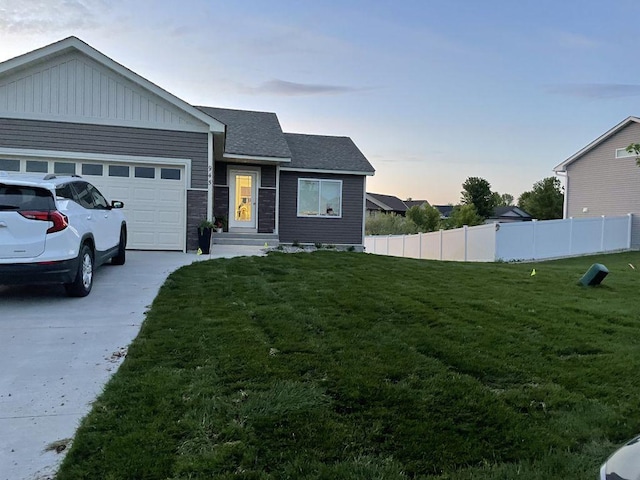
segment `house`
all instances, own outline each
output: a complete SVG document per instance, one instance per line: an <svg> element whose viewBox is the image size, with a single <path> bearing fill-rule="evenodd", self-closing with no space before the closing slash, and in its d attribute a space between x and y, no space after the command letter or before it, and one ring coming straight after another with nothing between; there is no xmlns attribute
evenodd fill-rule
<svg viewBox="0 0 640 480"><path fill-rule="evenodd" d="M403 216L406 214L407 206L402 200L395 196L366 192L366 210L369 215L374 215L378 213L391 213Z"/></svg>
<svg viewBox="0 0 640 480"><path fill-rule="evenodd" d="M451 215L453 211L454 207L453 205L433 205L433 207L437 209L440 213L440 218L443 220L448 219Z"/></svg>
<svg viewBox="0 0 640 480"><path fill-rule="evenodd" d="M406 205L407 209L409 209L415 206L422 207L420 206L426 205L430 205L428 201L424 200L414 200L410 198L402 202Z"/></svg>
<svg viewBox="0 0 640 480"><path fill-rule="evenodd" d="M373 168L350 138L283 133L275 113L193 106L138 75L75 37L68 38L0 64L0 170L83 175L109 198L124 201L129 230L128 248L162 250L193 250L197 248L197 227L201 220L217 216L226 218L229 231L225 235L245 236L261 244L281 242L326 243L363 246L366 177L374 174Z"/></svg>
<svg viewBox="0 0 640 480"><path fill-rule="evenodd" d="M636 164L635 155L626 152L626 147L632 143L640 143L640 117L628 117L554 168L557 175L565 176L564 218L595 217L593 216L634 214L632 220L631 243L632 248L640 248L640 169Z"/></svg>
<svg viewBox="0 0 640 480"><path fill-rule="evenodd" d="M513 222L530 221L534 218L527 212L523 210L516 206L501 206L495 208L492 216L488 217L485 223L489 223L498 222L504 223Z"/></svg>

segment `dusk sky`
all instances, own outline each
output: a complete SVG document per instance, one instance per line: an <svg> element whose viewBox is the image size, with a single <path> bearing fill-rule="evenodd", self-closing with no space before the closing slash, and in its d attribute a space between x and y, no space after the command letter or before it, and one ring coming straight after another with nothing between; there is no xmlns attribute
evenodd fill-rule
<svg viewBox="0 0 640 480"><path fill-rule="evenodd" d="M335 0L239 0L222 2L201 0L162 1L158 0L0 0L0 60L5 60L72 35L192 105L200 105L277 112L283 131L350 136L377 170L368 181L368 191L427 200L433 204L458 203L463 180L472 175L488 179L494 191L518 196L540 179L553 175L552 168L630 115L640 115L640 69L637 26L640 4L637 0L483 0Z"/></svg>

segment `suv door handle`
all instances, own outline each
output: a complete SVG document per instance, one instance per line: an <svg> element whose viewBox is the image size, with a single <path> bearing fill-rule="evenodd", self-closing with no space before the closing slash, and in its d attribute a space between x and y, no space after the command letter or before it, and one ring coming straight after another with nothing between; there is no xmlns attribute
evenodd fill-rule
<svg viewBox="0 0 640 480"><path fill-rule="evenodd" d="M0 223L0 227L7 227L7 226L6 222L2 221Z"/></svg>
<svg viewBox="0 0 640 480"><path fill-rule="evenodd" d="M87 215L87 220L91 220L92 219L92 215Z"/></svg>

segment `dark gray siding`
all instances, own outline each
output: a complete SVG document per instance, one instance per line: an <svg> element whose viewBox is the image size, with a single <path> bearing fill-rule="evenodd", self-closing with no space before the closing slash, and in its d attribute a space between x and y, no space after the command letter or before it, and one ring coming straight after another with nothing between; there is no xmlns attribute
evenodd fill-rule
<svg viewBox="0 0 640 480"><path fill-rule="evenodd" d="M258 233L273 233L275 229L275 219L276 197L276 189L268 189L260 188L258 194L259 198L258 205L259 212L258 213Z"/></svg>
<svg viewBox="0 0 640 480"><path fill-rule="evenodd" d="M198 246L198 236L197 229L201 221L207 218L207 201L208 195L206 191L200 191L188 190L187 195L187 250L197 250Z"/></svg>
<svg viewBox="0 0 640 480"><path fill-rule="evenodd" d="M191 188L207 188L207 170L208 138L206 133L188 132L96 125L0 118L0 147L36 149L107 154L179 158L191 160Z"/></svg>
<svg viewBox="0 0 640 480"><path fill-rule="evenodd" d="M276 188L276 166L266 166L262 165L261 168L261 187L269 187Z"/></svg>
<svg viewBox="0 0 640 480"><path fill-rule="evenodd" d="M227 187L216 186L214 189L214 202L213 209L215 217L220 217L224 216L229 218L229 188Z"/></svg>
<svg viewBox="0 0 640 480"><path fill-rule="evenodd" d="M216 162L214 168L214 185L225 185L226 187L228 181L227 176L227 163L220 162Z"/></svg>
<svg viewBox="0 0 640 480"><path fill-rule="evenodd" d="M363 245L363 205L365 180L365 176L320 174L280 171L280 189L279 236L280 242L289 243L296 241L302 243L345 244L352 245ZM337 180L342 180L343 184L342 193L342 218L298 218L297 213L297 191L299 178L317 178Z"/></svg>

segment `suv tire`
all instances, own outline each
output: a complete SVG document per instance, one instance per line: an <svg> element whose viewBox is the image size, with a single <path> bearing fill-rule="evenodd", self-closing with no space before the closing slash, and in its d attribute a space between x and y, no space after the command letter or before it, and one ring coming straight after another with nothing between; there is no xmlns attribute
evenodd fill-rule
<svg viewBox="0 0 640 480"><path fill-rule="evenodd" d="M126 260L126 230L122 227L120 234L120 239L118 248L118 252L116 256L112 257L111 263L114 265L124 265Z"/></svg>
<svg viewBox="0 0 640 480"><path fill-rule="evenodd" d="M94 261L92 249L86 244L84 244L80 250L78 265L78 269L75 280L71 283L65 284L65 288L68 295L74 297L83 297L88 295L92 289L94 268Z"/></svg>

